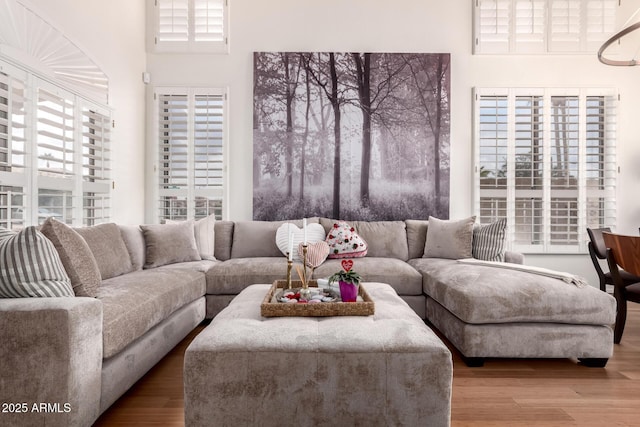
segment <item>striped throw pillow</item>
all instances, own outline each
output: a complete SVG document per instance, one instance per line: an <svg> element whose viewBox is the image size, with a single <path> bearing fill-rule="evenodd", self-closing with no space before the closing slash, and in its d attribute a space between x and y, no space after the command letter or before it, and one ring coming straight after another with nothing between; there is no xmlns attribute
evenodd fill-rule
<svg viewBox="0 0 640 427"><path fill-rule="evenodd" d="M17 233L6 229L0 228L0 276L0 297L5 298L38 297L73 297L74 293L70 280L66 273L55 247L44 235L33 226L25 228Z"/></svg>
<svg viewBox="0 0 640 427"><path fill-rule="evenodd" d="M504 262L505 252L505 243L507 220L504 218L490 224L484 225L476 225L473 230L473 237L472 248L473 258L482 260Z"/></svg>

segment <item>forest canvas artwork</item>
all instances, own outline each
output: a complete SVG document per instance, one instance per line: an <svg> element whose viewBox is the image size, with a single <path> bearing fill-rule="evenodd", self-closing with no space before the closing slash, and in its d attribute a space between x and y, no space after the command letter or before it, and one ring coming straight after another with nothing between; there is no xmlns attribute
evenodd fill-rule
<svg viewBox="0 0 640 427"><path fill-rule="evenodd" d="M255 220L279 220L317 216L351 220L387 220L426 219L430 215L441 218L449 218L450 150L450 55L412 53L256 52L254 57L253 166L253 216Z"/></svg>

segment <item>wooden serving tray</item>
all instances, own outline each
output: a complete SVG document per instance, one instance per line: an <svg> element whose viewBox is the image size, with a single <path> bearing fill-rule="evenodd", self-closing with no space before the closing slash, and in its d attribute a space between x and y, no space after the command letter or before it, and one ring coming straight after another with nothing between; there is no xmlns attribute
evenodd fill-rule
<svg viewBox="0 0 640 427"><path fill-rule="evenodd" d="M373 315L375 311L375 304L364 288L361 283L359 287L359 295L363 301L351 302L346 303L342 301L310 304L308 303L288 303L272 302L273 296L277 290L286 288L286 280L276 280L271 287L265 296L261 305L261 316L266 317L318 317L341 316L364 316ZM302 285L301 281L292 280L292 288L300 288ZM317 287L317 281L309 280L309 287Z"/></svg>

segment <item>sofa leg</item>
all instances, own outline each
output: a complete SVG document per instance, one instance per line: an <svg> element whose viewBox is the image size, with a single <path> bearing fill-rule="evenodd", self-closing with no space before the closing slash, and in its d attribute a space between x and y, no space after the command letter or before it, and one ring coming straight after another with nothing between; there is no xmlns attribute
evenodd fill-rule
<svg viewBox="0 0 640 427"><path fill-rule="evenodd" d="M604 368L608 362L608 358L578 358L581 363L581 364L587 367L598 368Z"/></svg>
<svg viewBox="0 0 640 427"><path fill-rule="evenodd" d="M485 359L482 357L467 357L461 354L461 357L464 363L469 367L483 367Z"/></svg>

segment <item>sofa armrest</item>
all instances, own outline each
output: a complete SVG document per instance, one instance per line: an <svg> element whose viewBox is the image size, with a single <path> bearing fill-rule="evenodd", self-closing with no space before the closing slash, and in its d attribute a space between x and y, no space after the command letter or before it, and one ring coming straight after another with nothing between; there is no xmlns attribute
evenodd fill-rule
<svg viewBox="0 0 640 427"><path fill-rule="evenodd" d="M4 405L0 414L0 425L88 426L92 424L100 414L102 351L102 302L92 298L77 297L63 298L28 298L0 299L0 387L0 401Z"/></svg>
<svg viewBox="0 0 640 427"><path fill-rule="evenodd" d="M524 264L525 259L525 255L521 253L517 252L510 251L506 251L505 254L505 262L517 264Z"/></svg>

